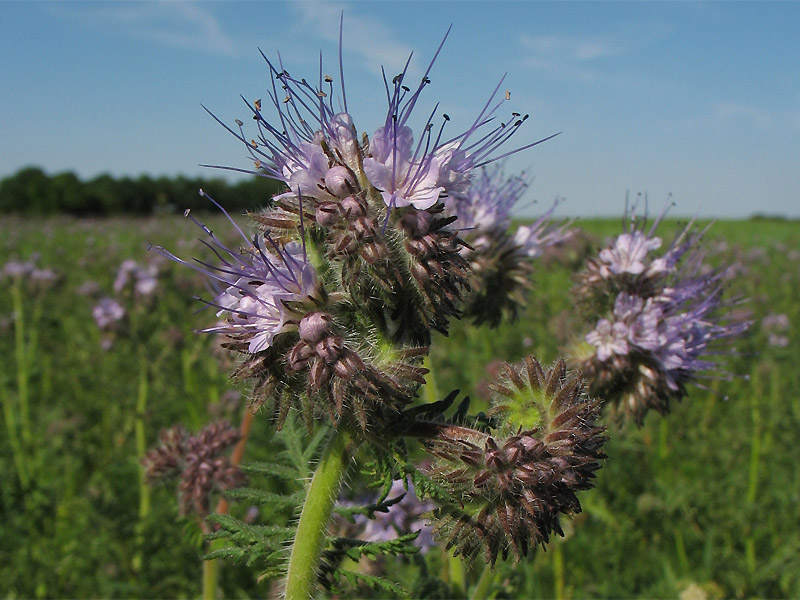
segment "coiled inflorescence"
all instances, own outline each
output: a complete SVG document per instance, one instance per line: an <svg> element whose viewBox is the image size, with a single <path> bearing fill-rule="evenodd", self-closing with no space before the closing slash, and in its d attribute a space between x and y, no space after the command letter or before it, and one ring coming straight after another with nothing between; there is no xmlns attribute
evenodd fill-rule
<svg viewBox="0 0 800 600"><path fill-rule="evenodd" d="M195 435L191 435L180 425L161 431L159 445L148 451L142 459L146 480L150 483L176 476L179 480L178 489L182 514L193 512L201 518L209 514L211 493L241 487L247 479L237 465L232 464L230 460L224 453L240 439L240 433L225 422L211 423Z"/></svg>
<svg viewBox="0 0 800 600"><path fill-rule="evenodd" d="M569 374L562 360L546 372L535 358L528 356L522 369L505 364L505 377L493 386L497 397L492 413L504 423L493 434L458 426L442 427L436 439L430 443L430 450L437 458L430 472L431 476L451 493L455 501L436 510L436 531L456 553L472 559L483 549L487 562L493 565L499 555L505 560L512 550L517 559L526 555L531 547L548 542L551 532L563 535L558 515L580 513L581 507L575 492L593 487L592 479L603 458L604 428L595 425L600 401L586 397L581 376Z"/></svg>
<svg viewBox="0 0 800 600"><path fill-rule="evenodd" d="M506 177L500 165L493 165L482 169L465 192L454 192L445 202L445 213L456 217L460 233L465 243L459 250L471 267L469 292L464 313L479 323L485 322L496 327L504 317L515 317L520 308L524 306L530 291L533 263L548 247L560 244L571 238L574 231L568 228L569 222L553 225L549 223L556 203L532 224L519 226L512 234L511 228L511 212L529 186L525 175Z"/></svg>
<svg viewBox="0 0 800 600"><path fill-rule="evenodd" d="M642 424L647 412L652 409L663 415L669 411L670 403L686 396L686 385L701 372L720 367L712 357L726 352L715 352L713 347L721 341L741 335L749 326L749 322L727 318L726 309L739 302L724 299L724 270L703 271L701 263L703 257L697 246L704 232L693 231L691 224L685 227L661 254L656 253L662 246L661 238L653 235L660 219L645 233L645 221L632 214L628 231L616 237L612 244L590 260L579 277L576 292L587 315L592 315L593 327L572 351L590 386L591 393L604 398L612 408Z"/></svg>
<svg viewBox="0 0 800 600"><path fill-rule="evenodd" d="M228 249L203 224L217 261L193 265L225 287L211 303L225 322L206 330L229 335L229 347L245 357L235 375L254 380L256 400L269 402L280 426L292 406L302 412L309 427L323 414L337 426L379 430L413 400L426 372L420 365L434 330L446 334L451 319L460 316L470 284L470 268L455 216L444 212L449 197L468 191L473 170L494 160L493 153L517 131L526 118L515 113L500 123L496 114L503 101L486 105L467 130L449 138L446 133L447 114L435 125L435 109L423 124L421 137L415 138L410 125L414 109L429 81L432 60L417 86L407 87L408 63L400 74L384 82L388 106L384 123L370 136L359 136L349 113L343 84L335 107L333 78L320 72L317 85L294 77L265 57L272 78L267 102L248 103L258 132L247 137L242 120L234 128L223 125L246 145L256 169L250 172L285 183L286 187L265 210L251 216L260 230L252 239L240 231L244 244L240 250Z"/></svg>

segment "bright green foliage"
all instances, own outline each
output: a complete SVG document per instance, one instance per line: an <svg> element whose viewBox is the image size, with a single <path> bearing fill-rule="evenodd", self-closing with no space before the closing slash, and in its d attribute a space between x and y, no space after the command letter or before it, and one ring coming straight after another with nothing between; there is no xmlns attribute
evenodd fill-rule
<svg viewBox="0 0 800 600"><path fill-rule="evenodd" d="M100 348L101 336L91 318L93 299L77 292L91 278L108 294L121 260L148 261L147 240L177 247L175 220L28 220L0 218L0 264L41 252L40 265L57 269L63 277L57 287L25 298L26 344L37 342L26 371L32 443L24 452L31 474L30 487L21 486L4 416L0 433L0 597L198 598L203 537L195 520L178 517L174 492L164 487L152 488L149 515L140 518L139 459L136 447L136 405L143 375L148 382L144 429L147 447L156 441L159 430L178 422L195 431L216 414L238 423L242 403L229 410L221 401L231 385L213 352L214 339L192 331L214 322L213 311L193 315L192 295L203 292L202 282L186 270L167 265L165 289L152 305L138 307L110 350ZM747 306L756 322L752 335L736 345L740 356L729 367L751 380L707 381L712 393L697 388L665 419L649 416L642 428L611 429L606 451L611 457L598 473L597 487L582 498L584 511L565 527L567 535L529 561L498 566L492 594L512 598L675 597L698 590L709 598L800 597L800 503L798 497L797 433L800 429L800 335L800 224L794 221L716 222L707 236L713 263L741 260L745 268L731 291L755 299ZM570 324L572 274L580 251L572 247L568 253L536 268L529 306L516 322L489 333L471 324L454 322L448 339L436 339L432 360L440 390L462 389L473 398L473 412L490 406L484 384L494 360L516 361L531 352L546 362L556 356ZM269 424L256 418L245 458L252 486L292 499L311 475L323 433L314 446L301 423L299 437L279 440ZM381 559L386 580L403 582L415 597L448 593L442 553L434 552ZM0 284L0 400L18 412L19 379L10 286ZM297 517L290 505L261 506L258 521L242 526L250 500L235 503L222 531L276 542ZM226 559L220 567L220 593L225 597L266 597L269 582L258 583L247 565ZM409 473L419 494L436 498L438 491L393 448L377 472ZM356 572L348 557L342 574L351 595L386 598L400 592L359 586L370 576ZM788 315L787 347L771 346L760 319L771 313ZM619 220L578 223L598 238L620 231ZM481 573L469 571L466 581L472 586ZM196 235L189 226L181 232L190 240Z"/></svg>

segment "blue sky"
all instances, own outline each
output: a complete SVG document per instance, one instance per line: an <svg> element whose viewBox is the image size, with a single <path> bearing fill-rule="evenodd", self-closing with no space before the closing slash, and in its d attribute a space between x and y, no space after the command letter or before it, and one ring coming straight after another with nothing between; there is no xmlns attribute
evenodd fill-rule
<svg viewBox="0 0 800 600"><path fill-rule="evenodd" d="M269 77L258 47L272 58L280 51L284 65L294 76L317 77L320 49L325 59L325 71L337 76L339 14L344 11L344 64L349 107L359 130L372 133L386 115L380 66L395 75L413 50L412 73L421 74L450 24L454 26L432 73L421 107L431 109L436 102L453 118L451 133L475 116L505 72L503 88L511 91L509 109L532 115L517 136L520 144L563 131L557 138L513 157L506 165L507 172L526 170L532 175L528 213L533 215L563 197L558 214L584 216L620 214L627 194L647 193L651 207L661 207L672 197L675 215L745 217L755 212L800 216L800 3L640 3L452 2L141 2L0 2L0 178L34 163L50 173L71 170L86 178L106 171L114 175L225 175L197 166L206 162L248 168L251 164L240 145L202 110L201 102L227 123L249 115L239 95L251 100L265 96Z"/></svg>

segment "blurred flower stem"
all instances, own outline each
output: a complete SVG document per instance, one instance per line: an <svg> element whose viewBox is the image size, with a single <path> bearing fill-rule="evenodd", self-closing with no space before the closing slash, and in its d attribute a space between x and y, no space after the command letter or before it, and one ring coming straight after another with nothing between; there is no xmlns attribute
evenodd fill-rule
<svg viewBox="0 0 800 600"><path fill-rule="evenodd" d="M132 563L135 572L140 572L142 567L145 521L150 511L150 487L146 482L145 476L146 467L137 459L145 455L146 450L145 419L149 392L148 363L143 353L140 353L140 368L135 419L135 434L136 452L135 457L139 463L139 521L136 534L136 554L133 559Z"/></svg>
<svg viewBox="0 0 800 600"><path fill-rule="evenodd" d="M202 599L209 600L216 598L216 592L219 574L219 559L214 558L203 562L203 568ZM254 412L253 406L247 405L240 426L241 437L234 448L230 458L230 463L234 466L238 466L241 462L251 429ZM226 498L220 498L216 507L215 514L228 514L229 504ZM209 549L213 551L224 544L224 540L213 540Z"/></svg>
<svg viewBox="0 0 800 600"><path fill-rule="evenodd" d="M488 564L486 564L470 596L470 600L481 600L489 598L490 591L495 579L495 573Z"/></svg>
<svg viewBox="0 0 800 600"><path fill-rule="evenodd" d="M339 489L345 474L352 451L347 434L342 431L334 431L322 455L307 492L292 548L288 569L285 594L286 600L306 600L314 596L317 569L325 541L327 528Z"/></svg>
<svg viewBox="0 0 800 600"><path fill-rule="evenodd" d="M32 448L32 434L30 424L29 391L30 363L36 348L36 329L32 328L26 340L26 325L24 315L23 293L21 280L17 279L10 287L12 299L14 319L15 351L17 386L17 404L13 407L10 395L3 397L3 413L18 475L22 489L27 490L30 482L30 476L27 452ZM40 312L41 303L37 302L34 306L33 323Z"/></svg>

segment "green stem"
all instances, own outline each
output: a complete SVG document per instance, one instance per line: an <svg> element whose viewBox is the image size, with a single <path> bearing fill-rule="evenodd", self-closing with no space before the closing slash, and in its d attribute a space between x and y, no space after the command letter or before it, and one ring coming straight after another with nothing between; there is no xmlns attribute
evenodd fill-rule
<svg viewBox="0 0 800 600"><path fill-rule="evenodd" d="M469 600L481 600L489 598L489 592L494 581L495 577L495 573L487 563L473 590Z"/></svg>
<svg viewBox="0 0 800 600"><path fill-rule="evenodd" d="M454 593L457 597L466 597L467 586L465 565L461 557L448 554L449 572L451 586Z"/></svg>
<svg viewBox="0 0 800 600"><path fill-rule="evenodd" d="M203 600L215 600L218 581L218 576L219 572L218 567L218 559L203 560L203 569L202 596Z"/></svg>
<svg viewBox="0 0 800 600"><path fill-rule="evenodd" d="M133 567L136 572L141 572L143 554L145 521L150 511L150 488L145 479L145 468L139 461L140 457L144 456L146 449L145 420L149 387L147 362L142 355L140 362L140 371L135 420L135 436L136 454L135 459L139 464L139 490L140 494L139 513L139 520L136 533L136 553L133 559Z"/></svg>
<svg viewBox="0 0 800 600"><path fill-rule="evenodd" d="M562 543L556 542L551 545L554 547L553 556L553 564L555 584L555 592L557 600L563 600L565 596L564 561Z"/></svg>
<svg viewBox="0 0 800 600"><path fill-rule="evenodd" d="M20 425L23 449L27 452L31 445L32 437L30 425L29 400L29 365L25 334L25 327L22 292L19 283L15 282L11 289L14 313L15 339L15 354L17 367L18 396L20 419Z"/></svg>
<svg viewBox="0 0 800 600"><path fill-rule="evenodd" d="M15 282L11 287L11 291L14 317L15 347L15 355L17 382L17 404L13 406L10 394L3 394L2 402L4 418L20 483L23 490L28 489L29 477L26 452L29 446L30 438L28 407L28 375L25 344L24 319L22 295L19 283ZM16 416L19 410L19 422ZM26 435L26 423L28 426Z"/></svg>
<svg viewBox="0 0 800 600"><path fill-rule="evenodd" d="M300 517L290 557L287 576L285 596L288 600L306 600L312 597L317 575L317 570L326 539L327 525L331 515L337 495L349 461L348 438L344 432L334 432L321 458L310 484Z"/></svg>

